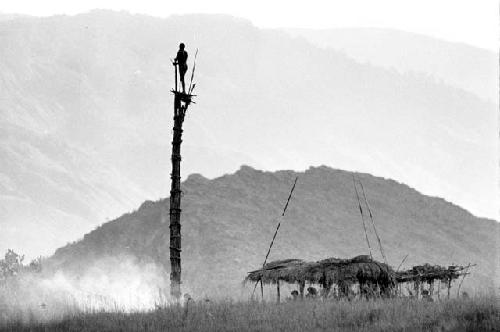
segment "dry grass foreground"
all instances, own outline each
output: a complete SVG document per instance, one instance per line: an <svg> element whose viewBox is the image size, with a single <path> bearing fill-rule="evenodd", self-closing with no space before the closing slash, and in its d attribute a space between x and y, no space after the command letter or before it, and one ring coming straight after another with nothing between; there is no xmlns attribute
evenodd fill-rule
<svg viewBox="0 0 500 332"><path fill-rule="evenodd" d="M331 301L309 300L282 303L234 302L230 301L213 303L214 302L192 303L187 306L172 306L147 312L128 313L124 312L77 312L66 314L63 318L42 322L33 316L28 320L14 317L1 323L0 330L5 331L241 331L404 331L500 331L500 318L499 297L478 297L467 299L454 299L437 302L431 302L400 298L383 300L361 301Z"/></svg>

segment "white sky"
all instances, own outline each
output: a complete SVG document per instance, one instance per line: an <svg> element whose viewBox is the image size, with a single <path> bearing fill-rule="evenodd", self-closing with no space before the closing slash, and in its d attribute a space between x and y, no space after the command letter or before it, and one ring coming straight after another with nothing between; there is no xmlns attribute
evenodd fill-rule
<svg viewBox="0 0 500 332"><path fill-rule="evenodd" d="M143 13L163 17L174 14L197 13L222 13L250 19L256 26L266 28L286 27L309 28L364 27L384 27L420 33L452 41L462 42L496 51L498 49L499 5L498 0L304 0L300 1L290 0L255 0L247 1L225 0L166 0L162 1L142 0L90 0L82 1L60 0L0 0L0 12L47 16L55 14L75 14L99 8L129 11L133 13Z"/></svg>

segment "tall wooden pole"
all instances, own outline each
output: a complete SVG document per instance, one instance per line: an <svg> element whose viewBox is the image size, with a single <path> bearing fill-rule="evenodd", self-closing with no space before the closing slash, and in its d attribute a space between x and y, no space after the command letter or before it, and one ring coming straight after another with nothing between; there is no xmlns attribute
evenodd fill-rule
<svg viewBox="0 0 500 332"><path fill-rule="evenodd" d="M192 95L183 93L177 91L177 67L176 70L176 89L172 91L174 95L174 121L171 159L172 165L171 179L170 202L170 260L171 266L170 283L170 293L173 299L179 301L181 294L181 225L180 221L181 213L181 178L180 173L181 151L182 135L183 131L182 127L187 109L191 101Z"/></svg>
<svg viewBox="0 0 500 332"><path fill-rule="evenodd" d="M185 110L181 105L179 94L175 94L174 107L174 125L173 130L172 153L171 159L172 163L170 201L170 251L171 271L170 278L171 284L170 293L172 297L178 300L181 295L181 291L180 287L181 281L181 227L180 221L181 209L180 169L181 153L180 149L182 140L182 126L184 118Z"/></svg>

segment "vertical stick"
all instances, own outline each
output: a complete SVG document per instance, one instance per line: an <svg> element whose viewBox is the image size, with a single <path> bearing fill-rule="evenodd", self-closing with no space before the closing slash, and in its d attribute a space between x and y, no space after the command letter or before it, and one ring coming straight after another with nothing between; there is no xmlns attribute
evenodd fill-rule
<svg viewBox="0 0 500 332"><path fill-rule="evenodd" d="M451 278L449 278L447 288L448 288L447 291L447 297L449 300L450 296L451 282Z"/></svg>
<svg viewBox="0 0 500 332"><path fill-rule="evenodd" d="M299 285L299 290L300 298L303 299L304 295L305 281L301 281Z"/></svg>
<svg viewBox="0 0 500 332"><path fill-rule="evenodd" d="M441 279L439 279L438 282L437 295L439 301L440 299L440 293L441 283Z"/></svg>
<svg viewBox="0 0 500 332"><path fill-rule="evenodd" d="M277 302L279 305L280 301L280 282L278 278L277 283Z"/></svg>
<svg viewBox="0 0 500 332"><path fill-rule="evenodd" d="M177 64L174 64L175 70L175 90L177 93L177 80L178 82L177 75Z"/></svg>
<svg viewBox="0 0 500 332"><path fill-rule="evenodd" d="M261 300L264 301L264 297L263 293L264 295L263 286L263 282L261 278L260 282L261 294Z"/></svg>
<svg viewBox="0 0 500 332"><path fill-rule="evenodd" d="M414 283L415 298L418 299L419 297L420 281L418 280L417 279Z"/></svg>

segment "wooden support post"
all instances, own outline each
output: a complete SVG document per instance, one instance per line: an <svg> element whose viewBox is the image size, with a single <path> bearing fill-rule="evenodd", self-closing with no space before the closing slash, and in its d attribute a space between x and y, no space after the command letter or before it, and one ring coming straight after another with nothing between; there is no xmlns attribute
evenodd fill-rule
<svg viewBox="0 0 500 332"><path fill-rule="evenodd" d="M327 278L326 273L323 273L322 280L321 279L322 292L321 296L325 298L327 298L330 291L331 284L327 281Z"/></svg>
<svg viewBox="0 0 500 332"><path fill-rule="evenodd" d="M438 300L440 300L440 293L441 285L441 281L439 278L438 282L437 293Z"/></svg>
<svg viewBox="0 0 500 332"><path fill-rule="evenodd" d="M450 294L451 284L451 279L452 278L448 279L448 298L450 298Z"/></svg>
<svg viewBox="0 0 500 332"><path fill-rule="evenodd" d="M280 282L278 278L277 283L277 302L279 305L280 301Z"/></svg>
<svg viewBox="0 0 500 332"><path fill-rule="evenodd" d="M325 281L323 283L323 296L324 298L328 298L329 295L331 290L332 284L330 281L326 281L326 275L324 278Z"/></svg>
<svg viewBox="0 0 500 332"><path fill-rule="evenodd" d="M305 281L301 281L299 284L299 290L300 298L303 299L304 297L304 291L305 285Z"/></svg>

